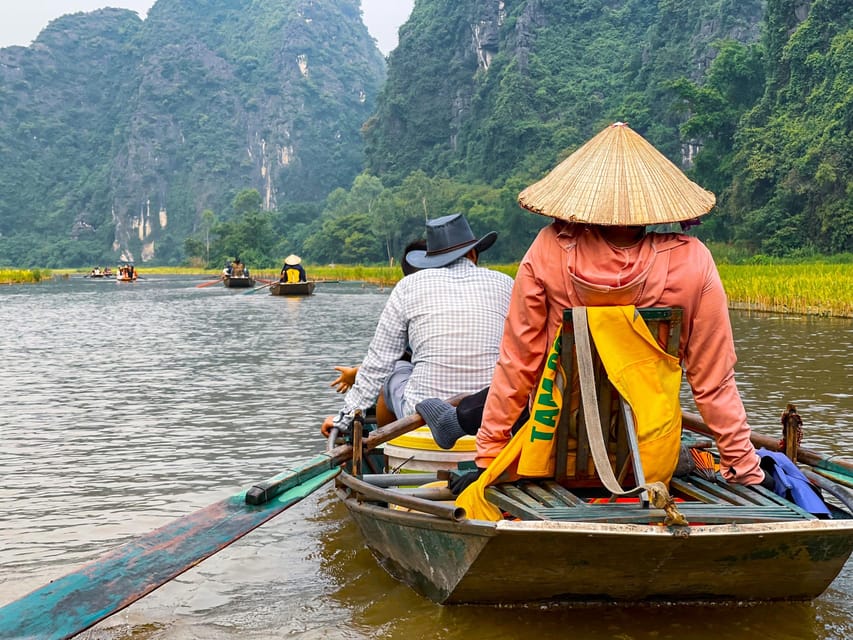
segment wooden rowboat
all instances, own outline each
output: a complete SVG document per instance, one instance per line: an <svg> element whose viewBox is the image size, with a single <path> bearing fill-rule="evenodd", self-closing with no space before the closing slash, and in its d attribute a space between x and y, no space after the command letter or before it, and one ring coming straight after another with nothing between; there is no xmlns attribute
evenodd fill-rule
<svg viewBox="0 0 853 640"><path fill-rule="evenodd" d="M336 481L336 493L363 534L365 543L388 573L431 601L450 604L524 604L546 602L707 602L809 600L821 595L838 575L853 551L853 491L853 461L826 457L800 448L793 458L808 465L801 473L822 491L830 517L819 517L765 487L729 484L709 466L680 473L671 480L663 509L637 498L618 498L605 488L603 468L630 469L637 486L643 485L642 463L633 458L630 432L635 434L630 412L610 411L622 401L615 389L603 396L608 378L596 380L601 394L580 412L562 411L555 435L555 477L494 483L485 490L485 498L504 515L498 522L470 519L456 503L445 482L450 471L427 473L390 473L385 453L355 455ZM643 314L654 335L672 336L671 330L681 325L680 312L666 309ZM602 435L609 437L616 460L594 465L597 476L585 475L593 459L584 460ZM589 352L579 338L576 346L560 354L565 372ZM697 416L682 415L682 428L705 435L710 432ZM576 452L559 448L564 428L577 434ZM617 425L598 435L586 421L597 408L603 425ZM571 346L576 336L564 317L563 346ZM715 455L712 443L693 438L682 440ZM361 429L353 429L353 449L358 453ZM765 436L756 446L774 449L776 443ZM566 452L576 458L568 471Z"/></svg>
<svg viewBox="0 0 853 640"><path fill-rule="evenodd" d="M255 282L254 278L243 276L237 277L227 276L223 276L223 283L226 288L250 288L254 286Z"/></svg>
<svg viewBox="0 0 853 640"><path fill-rule="evenodd" d="M689 526L664 526L665 512L633 503L590 504L591 494L569 491L553 481L525 481L491 488L486 495L510 516L498 522L470 520L454 506L448 489L417 488L438 478L435 474L369 474L359 477L350 470L338 476L336 491L362 533L366 544L387 573L437 603L514 604L552 601L733 601L810 600L820 595L838 575L853 550L853 517L849 510L832 504L832 519L819 519L765 488L729 485L719 477L714 483L693 474L673 481L672 492Z"/></svg>
<svg viewBox="0 0 853 640"><path fill-rule="evenodd" d="M270 285L270 294L276 296L307 296L313 294L316 284L315 282L310 281L308 282L286 283L277 282Z"/></svg>

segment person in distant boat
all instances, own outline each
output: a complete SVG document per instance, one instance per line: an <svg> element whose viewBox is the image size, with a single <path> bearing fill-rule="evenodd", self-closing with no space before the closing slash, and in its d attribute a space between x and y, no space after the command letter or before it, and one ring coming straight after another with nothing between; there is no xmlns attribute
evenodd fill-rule
<svg viewBox="0 0 853 640"><path fill-rule="evenodd" d="M245 265L241 261L239 257L236 256L231 268L231 277L236 278L240 278L245 277Z"/></svg>
<svg viewBox="0 0 853 640"><path fill-rule="evenodd" d="M564 309L583 306L681 307L684 314L678 354L700 413L714 434L720 455L720 470L726 481L747 485L765 482L765 475L750 437L751 432L734 377L735 351L725 292L710 252L699 239L679 233L647 232L646 225L679 222L684 229L713 208L716 197L691 181L648 142L623 123L616 123L598 134L537 183L519 193L520 206L555 220L538 234L519 265L495 373L486 398L477 438L476 471L464 476L470 483L492 462L511 440L511 427L530 402L561 323ZM463 482L454 488L455 493L465 488Z"/></svg>
<svg viewBox="0 0 853 640"><path fill-rule="evenodd" d="M461 212L426 221L426 250L411 251L406 259L418 271L401 279L394 288L380 316L374 336L352 386L345 395L343 407L337 416L327 416L320 431L327 436L333 427L343 430L350 428L357 409L363 411L378 402L380 395L393 417L413 414L415 404L429 396L445 397L456 394L473 392L488 384L495 365L513 280L505 274L477 266L480 254L492 246L498 235L493 231L478 239ZM411 361L400 359L408 346L411 350Z"/></svg>
<svg viewBox="0 0 853 640"><path fill-rule="evenodd" d="M280 283L298 283L307 281L306 273L301 263L301 258L295 254L291 254L285 258L283 266L281 270L280 279Z"/></svg>
<svg viewBox="0 0 853 640"><path fill-rule="evenodd" d="M337 366L333 368L338 371L340 375L329 385L335 388L338 393L346 393L352 386L355 382L359 367L357 366L351 367ZM412 274L420 270L407 260L411 251L423 251L427 249L426 240L421 238L411 242L404 248L402 260L400 262L404 277ZM387 419L389 413L387 408L381 395L377 402L377 416L387 416L381 420L377 418L378 422L382 424L392 421ZM408 347L402 358L407 360L411 360L411 353Z"/></svg>

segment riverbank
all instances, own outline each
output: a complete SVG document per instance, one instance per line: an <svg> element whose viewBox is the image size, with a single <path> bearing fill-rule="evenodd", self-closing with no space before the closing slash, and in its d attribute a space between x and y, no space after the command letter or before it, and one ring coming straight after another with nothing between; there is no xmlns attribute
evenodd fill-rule
<svg viewBox="0 0 853 640"><path fill-rule="evenodd" d="M853 263L804 263L800 264L719 264L718 269L732 308L769 312L820 316L853 318ZM310 280L321 281L359 281L390 288L403 277L399 268L385 266L305 265ZM0 284L35 283L53 277L82 277L88 273L78 270L10 270L0 270ZM137 270L141 277L149 274L193 275L215 277L220 274L220 270L186 267L144 267ZM261 280L276 280L279 276L278 270L252 269L252 275ZM518 264L505 265L487 265L515 278Z"/></svg>
<svg viewBox="0 0 853 640"><path fill-rule="evenodd" d="M722 264L717 267L732 308L781 313L853 318L853 264ZM310 266L305 268L311 279L354 280L369 282L382 286L393 286L402 276L400 269L387 267ZM518 264L508 265L487 265L515 278Z"/></svg>
<svg viewBox="0 0 853 640"><path fill-rule="evenodd" d="M30 283L37 283L52 277L52 272L48 270L34 269L36 270L0 269L0 285L4 285Z"/></svg>

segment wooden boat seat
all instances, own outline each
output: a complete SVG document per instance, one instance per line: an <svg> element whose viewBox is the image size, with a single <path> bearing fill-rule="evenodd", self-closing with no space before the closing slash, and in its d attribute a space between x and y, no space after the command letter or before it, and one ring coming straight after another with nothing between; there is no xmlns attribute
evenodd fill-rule
<svg viewBox="0 0 853 640"><path fill-rule="evenodd" d="M578 400L577 359L574 328L571 309L565 309L563 316L561 363L572 392L564 394L564 404L556 434L556 480L567 486L600 486L591 457L590 444L583 408ZM635 485L644 483L632 414L629 406L608 379L603 366L592 343L592 356L595 384L602 435L618 479L622 483L632 475ZM677 357L681 332L683 310L679 308L648 308L638 310L663 350Z"/></svg>
<svg viewBox="0 0 853 640"><path fill-rule="evenodd" d="M556 433L555 479L498 484L487 488L486 497L503 511L521 520L571 520L643 523L664 520L664 510L649 509L645 494L633 502L615 502L615 498L603 489L592 460L587 422L582 405L578 400L577 351L571 309L566 309L563 316L561 362L569 390L563 393L563 405ZM694 475L686 478L674 478L670 486L672 496L690 502L679 502L678 508L689 521L706 523L765 522L815 518L794 504L761 487L746 487L728 484L720 476L714 483ZM630 407L610 382L592 343L592 359L601 430L614 473L622 487L639 486L645 483L638 447L633 417ZM678 355L683 313L681 308L653 308L638 310L663 350L674 356ZM589 503L587 498L604 496L605 503Z"/></svg>

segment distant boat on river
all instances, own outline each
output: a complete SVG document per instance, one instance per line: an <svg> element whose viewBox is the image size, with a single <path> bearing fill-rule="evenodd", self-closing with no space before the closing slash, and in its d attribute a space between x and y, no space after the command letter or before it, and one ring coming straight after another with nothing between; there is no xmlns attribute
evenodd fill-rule
<svg viewBox="0 0 853 640"><path fill-rule="evenodd" d="M226 288L250 288L254 286L255 282L254 278L246 276L233 276L225 275L223 278L223 283Z"/></svg>
<svg viewBox="0 0 853 640"><path fill-rule="evenodd" d="M293 283L277 282L270 285L270 293L274 296L308 296L313 294L316 284L313 280L306 282L299 282Z"/></svg>

